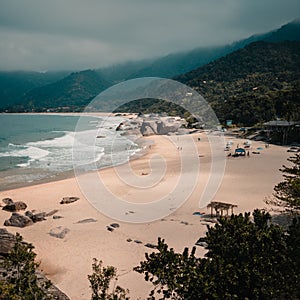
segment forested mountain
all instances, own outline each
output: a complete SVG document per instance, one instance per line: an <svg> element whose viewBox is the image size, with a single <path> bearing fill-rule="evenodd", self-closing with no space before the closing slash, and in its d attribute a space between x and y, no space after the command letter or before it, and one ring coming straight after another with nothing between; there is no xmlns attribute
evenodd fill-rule
<svg viewBox="0 0 300 300"><path fill-rule="evenodd" d="M199 92L212 106L221 122L229 119L239 124L252 125L258 122L271 120L277 116L289 119L299 119L300 89L300 42L287 42L279 43L255 42L243 48L215 61L197 69L175 78L177 80L191 87Z"/></svg>
<svg viewBox="0 0 300 300"><path fill-rule="evenodd" d="M128 79L140 77L172 77L197 89L211 102L221 121L229 118L239 123L252 124L261 120L269 120L276 115L282 115L287 113L290 104L285 104L284 99L295 98L294 94L299 96L299 84L295 78L299 78L298 69L299 64L297 43L286 43L277 45L273 43L252 43L261 40L272 42L278 42L286 40L300 41L300 22L293 22L283 26L279 29L262 35L256 35L226 46L210 48L200 48L182 53L176 53L157 59L130 62L100 69L77 72L48 72L44 73L30 72L0 72L0 110L14 111L41 110L66 106L77 110L84 107L90 100L103 90L114 84ZM254 107L258 108L253 114L250 110ZM185 74L174 77L179 74Z"/></svg>
<svg viewBox="0 0 300 300"><path fill-rule="evenodd" d="M39 110L43 110L46 108L69 107L83 107L94 97L109 86L109 83L100 76L97 72L90 70L86 70L84 71L72 73L68 76L58 81L32 90L26 93L21 104L30 109Z"/></svg>
<svg viewBox="0 0 300 300"><path fill-rule="evenodd" d="M20 101L26 92L34 88L49 84L59 80L66 76L70 72L64 71L66 72L44 72L46 73L34 72L18 71L6 72L2 71L0 74L0 108L12 105Z"/></svg>
<svg viewBox="0 0 300 300"><path fill-rule="evenodd" d="M299 19L284 25L279 29L272 32L266 35L262 40L272 42L277 42L289 40L292 41L300 41L300 36L299 32L300 28L300 19Z"/></svg>
<svg viewBox="0 0 300 300"><path fill-rule="evenodd" d="M95 70L96 72L102 76L105 80L109 82L113 85L126 80L132 77L132 74L134 74L147 67L152 64L155 60L156 59L146 59L148 60L131 61L114 65L103 68L102 68Z"/></svg>
<svg viewBox="0 0 300 300"><path fill-rule="evenodd" d="M208 47L198 48L193 50L180 53L174 53L158 59L148 66L131 75L130 78L145 77L157 77L170 78L190 71L208 63L218 58L242 48L251 43L257 41L262 41L279 42L287 40L294 41L300 41L300 21L293 21L273 31L264 34L256 35L228 45L206 48Z"/></svg>

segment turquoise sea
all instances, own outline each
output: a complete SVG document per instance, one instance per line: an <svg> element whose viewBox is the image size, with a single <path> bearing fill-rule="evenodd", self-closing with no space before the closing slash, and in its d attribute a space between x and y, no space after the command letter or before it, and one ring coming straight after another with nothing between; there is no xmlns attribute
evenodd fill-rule
<svg viewBox="0 0 300 300"><path fill-rule="evenodd" d="M61 115L15 114L0 114L0 189L5 189L13 187L26 185L45 180L54 179L73 170L73 165L83 165L87 169L103 168L112 165L111 145L113 139L114 149L114 156L113 160L114 164L127 161L131 155L135 154L139 150L138 146L126 138L120 135L115 129L122 119L115 117L105 118L105 123L101 117L86 116L82 117L75 116ZM74 139L78 137L83 144L81 152L82 154L82 160L74 163L72 154ZM91 137L95 140L92 156L89 150L89 145L84 144L85 137L89 141ZM80 117L80 129L75 127ZM94 138L100 135L101 133L101 138Z"/></svg>

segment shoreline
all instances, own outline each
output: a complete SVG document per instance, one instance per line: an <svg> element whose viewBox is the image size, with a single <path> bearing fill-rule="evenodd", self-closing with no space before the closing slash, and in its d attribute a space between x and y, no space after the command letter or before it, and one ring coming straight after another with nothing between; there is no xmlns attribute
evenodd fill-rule
<svg viewBox="0 0 300 300"><path fill-rule="evenodd" d="M49 115L68 116L76 116L81 117L79 116L100 117L120 117L129 118L137 116L137 113L124 113L104 112L24 112L18 113L12 112L14 113L8 113L2 112L0 115Z"/></svg>
<svg viewBox="0 0 300 300"><path fill-rule="evenodd" d="M167 167L163 179L158 184L147 189L142 189L127 185L119 179L113 167L103 169L98 172L104 182L106 187L110 189L113 197L120 197L126 201L141 203L152 201L173 190L177 183L181 172L179 155L184 154L188 159L190 154L186 151L186 139L192 136L198 151L201 168L199 174L191 173L192 177L198 176L197 184L188 198L180 208L172 211L172 198L170 204L170 213L165 217L152 222L137 224L123 222L111 219L95 209L82 192L76 181L76 178L72 178L15 189L0 192L0 198L9 197L16 201L20 200L25 202L28 206L28 210L44 211L48 212L57 208L60 219L47 218L47 220L25 228L7 227L10 232L20 232L24 239L32 243L41 263L40 267L50 280L73 300L82 300L91 298L87 275L91 273L92 258L101 259L105 265L111 265L117 268L120 276L118 283L121 287L129 288L131 299L144 298L151 289L151 285L143 280L143 276L132 271L133 267L138 265L140 261L144 260L146 252L150 253L154 250L145 247L146 243L156 244L158 237L164 238L168 245L178 252L182 252L185 247L192 248L199 237L203 236L207 229L206 224L201 217L192 214L196 211L201 211L209 214L209 209L199 207L199 199L205 187L210 173L211 157L207 136L202 132L192 135L174 137L183 148L183 153L167 138L163 136L152 136L146 139L155 141L153 146L142 156L123 165L126 169L130 169L147 183L151 174L151 169L155 174L155 168L160 169L161 165L150 167L149 161L159 155L163 156ZM262 150L260 155L251 155L247 157L227 158L226 170L220 186L213 200L238 204L234 214L265 207L264 198L271 194L275 184L282 180L282 174L278 170L290 155L284 147L272 145L270 148ZM49 235L49 231L66 228L70 230L62 240ZM65 206L58 203L64 196L77 196L81 198L76 202ZM0 220L2 224L8 218L10 214L0 209ZM116 222L121 226L112 232L107 230L108 225ZM205 252L202 247L197 247L196 256L202 256ZM230 137L234 145L241 144L243 140ZM253 142L253 150L264 144L260 142ZM88 219L95 219L90 223L78 223ZM202 141L197 141L200 136ZM188 160L188 164L194 163ZM99 194L101 200L103 195Z"/></svg>
<svg viewBox="0 0 300 300"><path fill-rule="evenodd" d="M8 169L0 171L0 191L4 191L22 188L25 187L43 184L51 182L59 181L75 177L74 169L73 168L69 170L60 172L49 172L48 176L45 178L29 181L7 183L7 182L2 183L1 177L7 177L13 176L17 174L22 176L23 175L32 173L32 170L35 172L46 172L46 170L42 169L23 169L19 166L18 168ZM129 113L123 114L120 116L115 116L115 113L103 112L81 113L73 113L75 112L68 113L48 112L44 112L38 113L30 112L28 113L0 113L3 115L45 115L66 116L70 116L79 117L83 116L90 117L94 117L101 120L101 117L115 117L127 119L136 116L136 114ZM129 157L129 160L136 159L144 155L147 151L144 147L150 143L148 142L142 141L139 143L137 143L140 150L136 153ZM109 168L114 166L101 166L98 170Z"/></svg>
<svg viewBox="0 0 300 300"><path fill-rule="evenodd" d="M18 189L25 187L34 186L52 182L61 181L66 179L75 178L76 176L73 168L72 170L64 171L59 173L55 175L49 176L45 178L38 180L29 181L27 182L9 183L4 186L0 185L0 192L1 192ZM153 141L151 140L149 141L143 141L139 143L138 142L139 148L140 147L138 152L134 154L129 157L129 161L121 164L119 165L126 164L133 160L139 159L140 158L148 153L150 149L149 145L153 145ZM10 169L12 170L8 170L0 171L0 175L13 176L15 171L19 169ZM106 170L105 169L113 168L116 166L104 166L100 168L96 171ZM0 183L1 183L1 177L0 179ZM95 171L91 171L89 172L93 172ZM30 172L30 170L27 171Z"/></svg>

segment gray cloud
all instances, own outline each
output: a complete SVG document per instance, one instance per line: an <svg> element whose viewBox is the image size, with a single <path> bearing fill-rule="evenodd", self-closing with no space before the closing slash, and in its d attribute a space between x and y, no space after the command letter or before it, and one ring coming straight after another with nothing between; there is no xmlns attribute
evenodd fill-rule
<svg viewBox="0 0 300 300"><path fill-rule="evenodd" d="M170 1L122 0L109 1L93 0L86 1L74 0L54 0L48 1L30 0L24 1L0 0L0 69L31 69L35 70L58 69L77 69L94 68L124 61L163 55L173 52L191 49L198 47L225 44L258 33L266 32L296 18L300 8L300 2L296 0L267 0L263 1L227 0L222 1L214 0L192 0L184 1L174 0Z"/></svg>

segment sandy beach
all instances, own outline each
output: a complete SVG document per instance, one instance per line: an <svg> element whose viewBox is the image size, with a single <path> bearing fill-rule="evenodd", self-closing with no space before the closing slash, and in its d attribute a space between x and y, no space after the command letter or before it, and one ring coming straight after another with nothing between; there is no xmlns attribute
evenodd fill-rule
<svg viewBox="0 0 300 300"><path fill-rule="evenodd" d="M203 236L206 230L206 226L200 216L192 215L196 211L210 213L206 207L199 207L199 200L207 184L211 168L211 150L205 133L197 133L192 135L180 136L176 146L169 138L162 136L153 136L149 137L154 143L145 155L117 169L109 168L99 171L99 178L110 191L112 197L118 197L133 203L148 203L172 193L179 181L183 171L189 173L187 178L195 178L196 185L182 206L176 211L170 202L169 215L152 222L137 224L111 219L94 208L78 185L76 178L72 178L0 192L1 199L7 197L17 201L24 201L28 206L28 210L47 212L57 209L56 215L63 218L55 219L49 217L44 221L25 228L8 227L9 232L20 232L24 239L32 243L41 263L40 267L53 283L72 299L90 299L90 291L87 275L91 273L92 258L101 259L105 265L113 265L118 269L119 279L118 284L129 289L131 299L145 299L151 289L151 285L147 284L141 275L132 271L144 257L145 253L154 251L144 246L148 243L156 244L158 236L164 238L169 246L180 252L186 247L192 248L199 237ZM243 212L266 207L263 199L271 195L275 184L283 179L279 169L289 156L287 148L273 145L266 149L262 142L252 142L252 150L262 147L259 154L253 154L250 150L250 157L226 157L226 169L220 185L213 200L236 204L235 213ZM160 179L153 185L145 189L129 184L120 177L127 170L132 170L137 177L146 182L161 169L161 165L154 160L159 156L163 157L166 168ZM192 137L197 151L197 158L200 168L199 172L194 173L195 158L190 157L189 150L186 146L186 139ZM69 231L62 240L49 235L50 230L63 230L66 227ZM76 196L80 198L77 202L63 205L59 203L64 196ZM10 213L0 210L0 223L9 218ZM234 143L232 150L245 141L240 139L230 138ZM114 222L121 226L110 232L106 227ZM197 255L203 255L205 250L201 247L197 247ZM184 171L181 165L183 156L186 165ZM77 222L94 218L94 222ZM152 170L149 163L152 158Z"/></svg>

